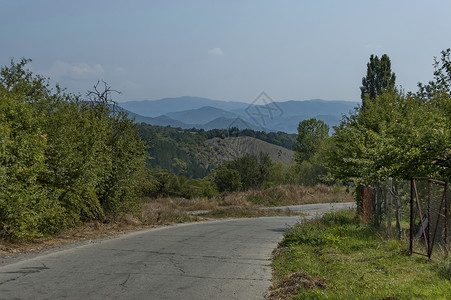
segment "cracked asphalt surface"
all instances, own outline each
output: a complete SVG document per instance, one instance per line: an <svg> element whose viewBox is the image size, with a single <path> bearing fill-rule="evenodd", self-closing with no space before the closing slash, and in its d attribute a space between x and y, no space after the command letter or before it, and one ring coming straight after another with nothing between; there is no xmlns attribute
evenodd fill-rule
<svg viewBox="0 0 451 300"><path fill-rule="evenodd" d="M269 217L265 218L228 220L185 224L135 232L110 239L96 240L88 244L26 258L8 264L4 262L0 268L0 299L200 299L264 299L271 282L271 253L281 239L285 230L306 217ZM330 210L326 207L319 207L325 210Z"/></svg>

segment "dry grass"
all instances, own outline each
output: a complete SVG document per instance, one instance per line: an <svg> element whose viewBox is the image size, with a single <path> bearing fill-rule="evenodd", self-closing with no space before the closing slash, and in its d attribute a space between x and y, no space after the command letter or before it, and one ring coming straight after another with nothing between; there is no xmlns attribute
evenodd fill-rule
<svg viewBox="0 0 451 300"><path fill-rule="evenodd" d="M344 187L340 187L320 185L312 187L307 187L292 185L281 185L262 190L251 190L244 192L248 200L257 204L268 206L280 206L305 204L339 202L350 202L354 201L352 195L346 192Z"/></svg>
<svg viewBox="0 0 451 300"><path fill-rule="evenodd" d="M291 274L280 282L271 287L271 292L268 299L275 300L279 300L292 299L292 296L296 294L300 287L302 287L305 289L322 289L327 287L325 279L307 274L303 272L296 272Z"/></svg>
<svg viewBox="0 0 451 300"><path fill-rule="evenodd" d="M97 221L85 223L75 228L67 230L56 236L43 238L30 242L12 243L0 240L0 256L10 255L22 252L37 251L77 241L98 238L115 235L151 227L180 223L201 221L213 218L241 218L283 215L294 215L290 211L260 210L261 206L271 206L303 204L325 202L342 202L353 201L352 197L341 188L324 186L308 187L303 187L291 185L284 185L261 190L252 190L227 194L212 199L200 198L195 199L171 198L144 199L140 211L134 214L127 214L113 218L107 218L101 222Z"/></svg>

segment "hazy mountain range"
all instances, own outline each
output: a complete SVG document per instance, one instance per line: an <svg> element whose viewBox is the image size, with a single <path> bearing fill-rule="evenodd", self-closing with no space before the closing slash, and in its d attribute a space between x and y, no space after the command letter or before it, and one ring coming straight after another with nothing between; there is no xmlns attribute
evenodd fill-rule
<svg viewBox="0 0 451 300"><path fill-rule="evenodd" d="M231 127L236 127L242 129L247 128L255 130L272 131L281 131L289 133L297 133L297 128L300 121L311 118L316 118L322 120L331 127L337 125L341 119L343 114L347 114L360 103L347 101L328 101L317 99L301 101L267 102L251 104L241 102L223 101L197 97L181 97L177 98L167 98L155 100L132 101L120 103L120 107L128 111L138 124L142 122L152 125L179 127L183 128L224 129Z"/></svg>

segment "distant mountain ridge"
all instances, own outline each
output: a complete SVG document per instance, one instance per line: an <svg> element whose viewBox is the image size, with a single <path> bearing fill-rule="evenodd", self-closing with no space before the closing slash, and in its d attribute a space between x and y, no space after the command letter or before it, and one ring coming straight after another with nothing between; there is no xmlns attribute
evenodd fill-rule
<svg viewBox="0 0 451 300"><path fill-rule="evenodd" d="M186 124L205 124L214 120L221 117L225 118L232 119L239 117L236 113L230 112L223 109L218 108L210 106L204 106L197 109L192 109L179 112L175 112L164 114L173 119L178 120Z"/></svg>
<svg viewBox="0 0 451 300"><path fill-rule="evenodd" d="M208 106L225 110L243 109L249 105L249 104L241 102L231 101L212 100L207 98L187 96L172 98L166 98L154 100L131 101L120 103L120 106L128 110L139 114L143 116L151 117L155 117L166 114L171 113L197 109Z"/></svg>
<svg viewBox="0 0 451 300"><path fill-rule="evenodd" d="M281 131L289 133L296 133L299 122L306 119L315 118L322 120L331 127L338 125L343 115L353 110L360 103L340 100L333 100L329 101L318 99L299 101L292 100L284 102L269 103L265 105L256 105L239 102L215 100L197 97L181 97L177 98L168 98L156 100L133 101L120 103L121 107L130 112L131 117L135 117L135 122L142 122L152 125L168 126L184 128L215 129L224 129L232 127L246 128L263 131ZM278 112L271 115L271 107L277 106Z"/></svg>

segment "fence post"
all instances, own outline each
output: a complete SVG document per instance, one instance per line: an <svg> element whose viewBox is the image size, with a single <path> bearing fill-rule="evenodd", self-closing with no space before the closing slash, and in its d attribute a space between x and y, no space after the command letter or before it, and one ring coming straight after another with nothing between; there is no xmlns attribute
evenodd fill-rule
<svg viewBox="0 0 451 300"><path fill-rule="evenodd" d="M375 226L377 228L379 228L381 220L381 206L382 198L380 192L380 182L379 180L376 184L375 193L374 191L375 203L375 218L374 216Z"/></svg>
<svg viewBox="0 0 451 300"><path fill-rule="evenodd" d="M398 182L395 181L393 188L393 191L396 209L396 228L398 236L398 239L401 240L402 234L401 219L402 221L402 208L401 201L399 193L399 186Z"/></svg>
<svg viewBox="0 0 451 300"><path fill-rule="evenodd" d="M392 215L391 217L392 209L392 178L388 178L387 183L386 192L385 190L386 195L387 217L387 232L389 237L393 236L392 235Z"/></svg>
<svg viewBox="0 0 451 300"><path fill-rule="evenodd" d="M362 219L364 223L369 223L371 220L373 214L372 195L372 188L370 187L363 187L362 190Z"/></svg>

